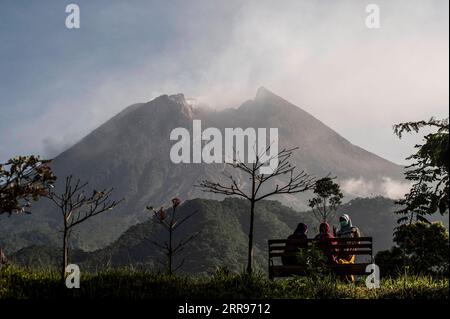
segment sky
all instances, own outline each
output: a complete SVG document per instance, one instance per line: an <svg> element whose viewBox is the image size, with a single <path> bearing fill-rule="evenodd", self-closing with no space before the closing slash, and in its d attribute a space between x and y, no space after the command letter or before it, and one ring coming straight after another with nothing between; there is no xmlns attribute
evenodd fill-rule
<svg viewBox="0 0 450 319"><path fill-rule="evenodd" d="M74 1L30 1L0 0L0 163L15 155L36 154L46 157L55 156L127 106L139 102L146 102L162 94L182 93L214 108L236 107L255 96L258 87L263 86L315 116L353 143L396 163L403 164L421 137L407 137L400 140L393 134L392 125L399 122L448 117L449 85L448 0L414 1L409 0L369 1L300 1L231 0L149 1L82 0ZM72 2L80 6L80 29L67 29L65 7ZM366 6L371 2L380 7L380 29L366 28Z"/></svg>

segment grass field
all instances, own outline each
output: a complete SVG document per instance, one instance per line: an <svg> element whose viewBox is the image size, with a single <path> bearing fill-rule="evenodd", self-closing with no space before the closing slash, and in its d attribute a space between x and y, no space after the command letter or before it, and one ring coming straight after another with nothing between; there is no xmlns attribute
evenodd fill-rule
<svg viewBox="0 0 450 319"><path fill-rule="evenodd" d="M58 273L51 271L31 271L15 267L4 267L0 272L0 299L49 299L66 298L99 299L121 298L128 299L175 299L188 298L192 299L201 298L212 299L231 298L272 299L281 298L319 299L374 299L378 298L401 299L448 299L449 293L448 279L434 279L430 277L406 277L395 279L383 279L379 289L367 289L363 282L356 284L344 283L332 278L325 278L314 280L310 278L296 277L283 280L270 281L264 274L255 274L251 276L244 274L231 274L224 271L217 271L214 275L206 277L178 276L170 276L144 271L138 271L130 269L114 270L82 275L79 289L68 289L61 284Z"/></svg>

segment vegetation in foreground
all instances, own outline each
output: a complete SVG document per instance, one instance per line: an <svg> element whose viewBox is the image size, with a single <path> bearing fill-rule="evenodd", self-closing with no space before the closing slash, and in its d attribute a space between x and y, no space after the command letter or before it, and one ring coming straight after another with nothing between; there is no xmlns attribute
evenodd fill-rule
<svg viewBox="0 0 450 319"><path fill-rule="evenodd" d="M172 245L172 232L175 228L175 219L171 218L168 226L170 243L166 246L169 258L167 275L130 269L109 270L101 272L84 274L82 289L68 290L62 285L67 273L68 255L68 236L72 227L115 206L116 202L108 203L109 191L94 191L90 198L83 191L76 195L83 187L78 188L79 182L72 188L70 177L66 179L66 192L55 200L51 189L56 178L47 165L48 161L42 161L34 157L20 157L0 165L0 212L9 214L26 212L31 200L35 201L42 197L49 197L60 207L64 217L62 266L60 276L51 271L28 271L15 267L4 267L0 272L0 298L32 299L47 298L126 298L130 299L157 298L351 298L408 298L448 299L448 232L442 224L430 223L425 216L439 212L443 217L449 210L448 120L434 120L404 123L394 126L395 133L401 138L403 132L419 131L423 127L438 127L437 132L424 136L425 144L416 146L418 152L407 158L415 161L407 168L406 179L414 182L410 192L398 203L404 207L395 212L401 216L398 220L400 226L395 228L394 239L397 245L389 251L380 252L376 259L389 267L382 267L397 273L399 269L412 269L413 273L429 274L424 276L403 276L383 280L380 289L368 290L362 283L344 283L326 276L296 277L276 282L268 281L262 273L253 273L253 229L255 222L255 203L275 194L290 194L302 192L315 187L315 193L323 193L317 201L310 202L312 208L318 204L325 206L325 200L333 194L337 196L332 207L339 204L341 196L338 186L334 189L330 180L326 180L324 192L318 190L321 183L303 172L293 176L293 168L287 161L292 150L285 150L277 155L282 158L277 170L268 177L256 173L259 169L258 164L248 167L242 164L232 166L251 174L252 186L252 195L245 194L234 179L229 187L216 182L203 181L199 186L212 193L241 196L250 202L249 240L246 273L238 275L223 271L216 272L212 277L191 277L173 276L172 257L183 241L174 249ZM256 196L260 186L271 177L290 174L290 179L287 184L264 195ZM180 200L176 197L173 201L173 217ZM165 213L162 209L158 218L161 223L165 218ZM0 249L0 266L6 262ZM325 221L328 214L324 210L322 216Z"/></svg>
<svg viewBox="0 0 450 319"><path fill-rule="evenodd" d="M70 298L95 299L112 299L116 298L131 299L168 299L195 298L218 299L229 298L237 299L241 298L260 299L294 298L305 299L381 299L448 299L449 295L448 278L440 279L429 277L405 276L395 279L382 279L380 289L369 289L365 287L364 280L356 284L344 283L330 277L326 277L315 279L304 277L294 277L287 279L271 281L264 275L260 273L249 275L245 273L239 274L232 274L225 270L219 270L211 276L206 277L178 276L173 276L132 269L110 270L102 272L82 275L79 289L69 289L61 285L60 274L55 271L43 271L35 272L12 266L8 266L0 270L0 299L47 299Z"/></svg>

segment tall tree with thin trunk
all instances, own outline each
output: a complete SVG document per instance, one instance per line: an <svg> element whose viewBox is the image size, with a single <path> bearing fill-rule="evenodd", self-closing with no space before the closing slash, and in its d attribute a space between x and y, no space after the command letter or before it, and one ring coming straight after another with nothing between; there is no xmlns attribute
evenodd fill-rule
<svg viewBox="0 0 450 319"><path fill-rule="evenodd" d="M314 187L314 191L315 197L309 200L309 205L311 208L316 219L320 223L324 223L329 221L331 217L333 217L342 201L343 195L340 189L340 185L336 183L329 177L318 179Z"/></svg>
<svg viewBox="0 0 450 319"><path fill-rule="evenodd" d="M67 269L69 254L69 241L72 230L78 225L95 216L110 210L117 206L121 201L110 200L113 189L105 189L101 191L93 190L89 196L85 191L89 183L81 183L80 180L73 181L73 176L69 174L66 178L63 192L59 193L53 191L49 193L48 198L58 207L63 218L63 238L61 272L62 280L64 281L66 267Z"/></svg>
<svg viewBox="0 0 450 319"><path fill-rule="evenodd" d="M236 177L231 174L226 176L230 182L225 183L215 182L205 180L201 181L198 186L205 192L242 197L250 202L250 226L248 234L247 273L252 274L254 228L255 210L255 204L259 201L276 195L287 194L294 194L306 191L312 189L315 183L315 178L303 171L296 172L296 167L292 165L289 161L294 150L299 148L294 148L290 149L284 149L273 156L264 159L263 154L256 154L256 159L251 163L245 163L239 160L234 156L233 162L227 164L233 168L241 172L248 176L251 186L245 189L244 184L240 183ZM260 169L268 164L274 157L278 157L278 167L269 174L261 174ZM275 186L270 185L269 181L277 181ZM287 176L287 180L281 181L282 176ZM266 155L270 150L270 145L265 151Z"/></svg>

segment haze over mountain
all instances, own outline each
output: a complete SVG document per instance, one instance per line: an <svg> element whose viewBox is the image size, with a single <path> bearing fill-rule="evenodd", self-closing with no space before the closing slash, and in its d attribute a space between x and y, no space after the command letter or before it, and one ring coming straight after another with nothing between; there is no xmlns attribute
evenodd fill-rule
<svg viewBox="0 0 450 319"><path fill-rule="evenodd" d="M401 185L403 168L361 148L352 144L323 123L300 108L288 102L264 88L260 88L253 100L246 101L239 108L216 111L205 108L194 108L186 100L183 94L163 95L147 103L141 103L130 106L93 131L77 143L55 158L52 165L59 180L57 188L61 187L64 177L69 174L88 182L91 187L97 189L114 187L115 197L126 200L112 212L92 219L80 227L80 236L73 234L76 246L89 250L101 248L115 240L131 226L149 219L145 206L167 204L171 197L178 196L184 200L201 197L212 198L193 186L203 179L222 180L225 164L174 164L169 157L171 147L176 141L170 141L169 136L173 128L183 127L191 131L193 119L201 119L203 128L214 127L222 130L227 127L279 128L279 148L300 147L293 155L292 163L301 169L320 178L328 174L336 176L343 187L347 200L362 194L352 193L370 185L367 189L374 194L389 195L390 184ZM37 243L42 244L56 241L59 237L60 214L46 199L35 204L32 216L15 216L11 218L0 217L0 243L16 249ZM281 196L275 199L298 210L306 210L307 197L312 194L302 194L298 196ZM236 175L242 184L246 182L242 175Z"/></svg>

